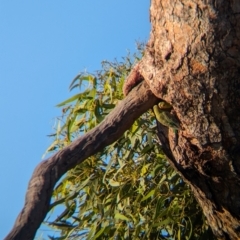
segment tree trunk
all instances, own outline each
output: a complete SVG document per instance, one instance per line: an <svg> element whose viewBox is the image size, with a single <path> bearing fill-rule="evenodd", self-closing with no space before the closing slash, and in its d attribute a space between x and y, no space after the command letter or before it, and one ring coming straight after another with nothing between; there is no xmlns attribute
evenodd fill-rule
<svg viewBox="0 0 240 240"><path fill-rule="evenodd" d="M153 93L173 106L174 111L181 123L181 128L176 135L171 129L166 135L160 129L159 137L164 144L166 154L173 165L190 186L204 213L215 235L220 239L240 239L240 103L240 0L151 0L150 16L152 27L150 38L144 57L136 68L149 85Z"/></svg>

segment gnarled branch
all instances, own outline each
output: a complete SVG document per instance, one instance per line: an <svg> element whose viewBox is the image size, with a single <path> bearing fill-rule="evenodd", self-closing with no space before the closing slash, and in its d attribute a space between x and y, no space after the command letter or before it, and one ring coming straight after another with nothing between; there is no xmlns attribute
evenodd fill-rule
<svg viewBox="0 0 240 240"><path fill-rule="evenodd" d="M56 153L56 154L40 163L36 168L29 183L24 206L22 210L17 218L13 228L4 240L32 240L34 237L37 230L48 212L53 189L56 183L60 178L64 174L69 170L89 157L115 141L131 126L138 117L150 108L157 102L157 98L153 95L148 86L144 81L130 92L130 94L116 106L114 110L100 124L83 136L77 139L68 146Z"/></svg>

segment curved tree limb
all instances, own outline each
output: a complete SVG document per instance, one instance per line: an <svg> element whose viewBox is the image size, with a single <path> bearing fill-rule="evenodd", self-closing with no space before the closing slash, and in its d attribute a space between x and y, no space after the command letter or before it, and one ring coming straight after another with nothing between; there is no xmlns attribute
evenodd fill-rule
<svg viewBox="0 0 240 240"><path fill-rule="evenodd" d="M53 189L56 183L60 178L64 174L69 170L89 157L115 141L131 126L138 117L154 105L158 101L151 91L146 83L142 82L130 92L130 94L116 106L114 110L97 126L83 136L77 139L68 146L56 153L56 154L40 163L36 168L29 183L24 206L17 219L10 233L6 236L5 240L32 240L34 237L37 230L48 212Z"/></svg>

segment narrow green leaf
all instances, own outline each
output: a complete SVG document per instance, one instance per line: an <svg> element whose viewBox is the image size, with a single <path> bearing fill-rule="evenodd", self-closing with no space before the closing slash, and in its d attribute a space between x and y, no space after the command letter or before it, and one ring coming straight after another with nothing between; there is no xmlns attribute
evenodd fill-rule
<svg viewBox="0 0 240 240"><path fill-rule="evenodd" d="M157 222L152 225L154 227L158 227L165 226L171 223L172 221L172 219L168 218L164 219L163 221Z"/></svg>
<svg viewBox="0 0 240 240"><path fill-rule="evenodd" d="M65 105L76 100L77 99L79 99L82 95L82 93L78 94L77 94L62 102L56 105L58 107L64 106Z"/></svg>
<svg viewBox="0 0 240 240"><path fill-rule="evenodd" d="M143 154L149 153L154 147L153 145L151 146L152 145L148 145L144 147L141 152Z"/></svg>
<svg viewBox="0 0 240 240"><path fill-rule="evenodd" d="M141 172L141 176L143 176L148 172L148 168L153 164L150 163L148 164L146 164L142 167Z"/></svg>
<svg viewBox="0 0 240 240"><path fill-rule="evenodd" d="M129 219L125 216L124 215L119 213L120 212L117 212L114 217L115 219L126 220L124 221L129 221Z"/></svg>
<svg viewBox="0 0 240 240"><path fill-rule="evenodd" d="M109 185L114 186L112 187L117 187L122 185L124 184L119 182L112 180L114 179L110 179L109 181Z"/></svg>
<svg viewBox="0 0 240 240"><path fill-rule="evenodd" d="M141 199L141 203L142 202L153 196L155 192L155 189L152 190L145 196Z"/></svg>
<svg viewBox="0 0 240 240"><path fill-rule="evenodd" d="M100 229L95 235L93 239L94 240L101 236L104 231L105 231L105 227L104 227Z"/></svg>

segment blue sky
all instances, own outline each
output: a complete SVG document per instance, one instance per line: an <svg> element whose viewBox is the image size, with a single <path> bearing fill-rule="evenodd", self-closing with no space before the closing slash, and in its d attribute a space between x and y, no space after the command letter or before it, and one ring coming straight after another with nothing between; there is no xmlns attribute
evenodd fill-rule
<svg viewBox="0 0 240 240"><path fill-rule="evenodd" d="M44 0L38 1L23 0L19 1L1 0L0 5L0 111L1 156L0 160L1 164L0 177L1 188L0 209L0 240L4 237L11 229L18 214L23 206L25 194L28 182L36 165L40 162L45 151L51 142L47 135L52 133L55 117L61 115L61 111L54 106L74 94L67 90L71 81L82 70L94 71L100 69L101 60L110 60L119 59L127 54L129 49L133 53L136 49L136 41L148 41L150 29L149 16L149 1L143 0L139 1L133 0L104 0L98 1L94 0L82 1L78 0L64 1L48 1Z"/></svg>

